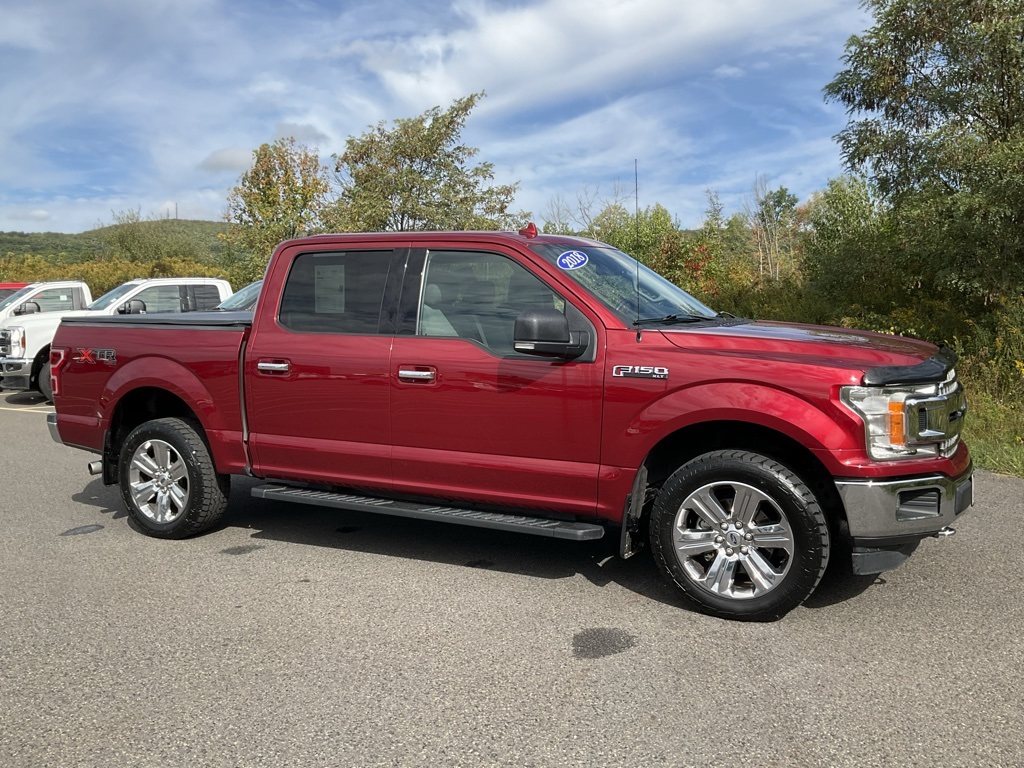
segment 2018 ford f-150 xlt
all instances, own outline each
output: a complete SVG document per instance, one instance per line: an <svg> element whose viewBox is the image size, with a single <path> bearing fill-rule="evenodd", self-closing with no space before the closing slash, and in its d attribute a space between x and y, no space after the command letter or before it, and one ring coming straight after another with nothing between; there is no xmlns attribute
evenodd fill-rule
<svg viewBox="0 0 1024 768"><path fill-rule="evenodd" d="M616 249L587 239L538 234L533 225L517 233L409 233L326 235L285 242L274 253L254 312L64 319L49 358L56 411L49 422L55 440L101 454L89 469L120 488L128 512L150 536L186 537L213 526L225 509L230 475L262 477L254 496L581 540L613 534L626 558L648 541L661 571L698 609L727 618L763 620L780 617L812 594L840 540L859 574L879 572L899 565L923 537L940 535L973 502L972 464L960 435L967 404L949 351L925 342L866 332L745 320L714 311Z"/></svg>

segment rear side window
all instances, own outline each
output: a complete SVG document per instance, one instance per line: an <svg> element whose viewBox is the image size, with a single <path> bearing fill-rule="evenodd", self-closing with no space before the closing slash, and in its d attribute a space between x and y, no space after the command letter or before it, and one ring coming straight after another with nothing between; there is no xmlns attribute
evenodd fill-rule
<svg viewBox="0 0 1024 768"><path fill-rule="evenodd" d="M301 254L294 261L283 291L279 321L285 328L302 332L353 334L375 334L379 332L381 310L392 252L388 251L363 251Z"/></svg>
<svg viewBox="0 0 1024 768"><path fill-rule="evenodd" d="M211 285L203 284L201 285L190 286L194 297L194 309L200 311L211 310L218 306L221 300L219 291L216 285Z"/></svg>

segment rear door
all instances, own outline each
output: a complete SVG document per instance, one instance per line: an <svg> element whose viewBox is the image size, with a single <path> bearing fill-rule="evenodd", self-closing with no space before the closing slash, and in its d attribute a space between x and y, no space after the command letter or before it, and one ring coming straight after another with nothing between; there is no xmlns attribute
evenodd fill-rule
<svg viewBox="0 0 1024 768"><path fill-rule="evenodd" d="M259 476L386 489L390 483L389 360L393 334L394 301L388 287L401 279L407 251L361 249L356 250L314 251L298 254L291 263L278 306L260 305L246 357L244 374L250 449L255 471Z"/></svg>
<svg viewBox="0 0 1024 768"><path fill-rule="evenodd" d="M402 312L391 359L393 462L396 489L409 493L519 507L560 510L577 514L593 514L596 506L600 443L602 369L596 353L600 346L596 324L539 277L516 254L485 250L436 249L419 251L420 261L408 270L402 294ZM591 353L573 362L516 353L512 345L515 317L528 307L556 308L569 316L574 329L586 329L591 335Z"/></svg>

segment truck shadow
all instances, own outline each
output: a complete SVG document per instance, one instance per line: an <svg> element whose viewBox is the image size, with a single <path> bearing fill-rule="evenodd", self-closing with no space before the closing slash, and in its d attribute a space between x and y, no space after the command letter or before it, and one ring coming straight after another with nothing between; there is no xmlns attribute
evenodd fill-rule
<svg viewBox="0 0 1024 768"><path fill-rule="evenodd" d="M204 536L228 529L245 529L253 540L335 548L362 553L487 570L540 579L568 579L581 576L600 589L613 583L642 597L688 611L693 610L661 576L648 547L627 561L617 557L618 539L610 534L597 541L572 542L486 529L253 498L250 490L262 481L234 477L228 509L219 526ZM803 607L818 610L853 598L878 581L877 576L852 576L840 550L819 586ZM98 508L101 513L134 526L124 509L117 486L104 486L97 477L71 498L80 503ZM245 554L258 548L235 547L224 550L225 554Z"/></svg>
<svg viewBox="0 0 1024 768"><path fill-rule="evenodd" d="M5 404L13 406L42 406L51 404L42 395L36 392L14 391L7 391L0 394Z"/></svg>
<svg viewBox="0 0 1024 768"><path fill-rule="evenodd" d="M596 541L573 542L479 528L253 498L249 491L258 481L235 478L229 506L221 527L254 529L250 538L333 548L385 556L482 569L542 579L566 579L581 576L599 588L613 583L648 599L686 610L693 610L662 577L648 547L626 561L618 557L618 538L612 534ZM842 602L861 594L876 581L875 577L852 577L844 562L831 566L805 607L816 609Z"/></svg>
<svg viewBox="0 0 1024 768"><path fill-rule="evenodd" d="M107 515L113 520L128 518L118 488L114 486L104 486L100 478L94 478L80 492L72 495L72 500L79 503L98 508L102 514Z"/></svg>

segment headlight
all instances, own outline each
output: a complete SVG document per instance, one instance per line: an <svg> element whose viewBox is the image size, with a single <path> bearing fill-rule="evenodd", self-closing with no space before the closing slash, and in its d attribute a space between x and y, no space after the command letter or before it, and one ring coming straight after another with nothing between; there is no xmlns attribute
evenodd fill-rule
<svg viewBox="0 0 1024 768"><path fill-rule="evenodd" d="M865 425L867 453L875 460L888 460L942 456L952 456L958 445L967 403L952 370L945 382L919 385L875 387L849 386L841 388L841 400L861 417Z"/></svg>
<svg viewBox="0 0 1024 768"><path fill-rule="evenodd" d="M23 327L17 326L7 328L7 337L9 345L9 357L16 358L23 357L26 349L26 335Z"/></svg>

